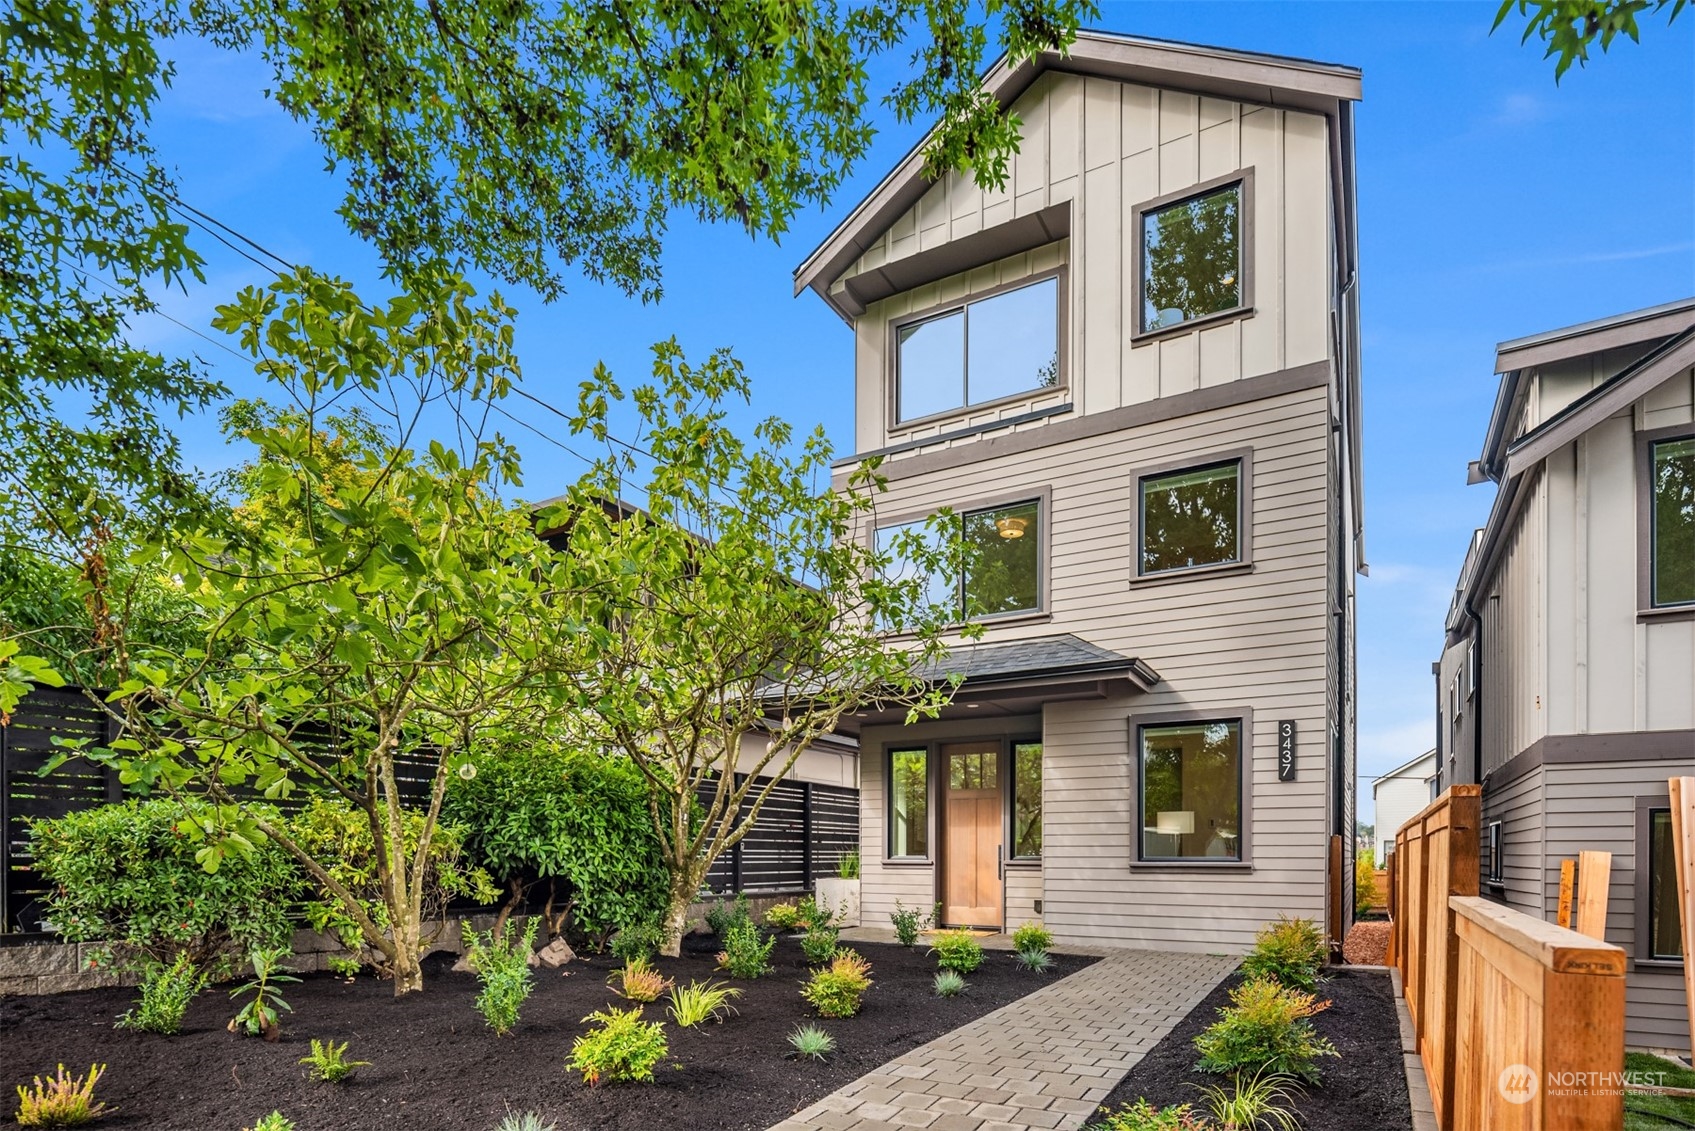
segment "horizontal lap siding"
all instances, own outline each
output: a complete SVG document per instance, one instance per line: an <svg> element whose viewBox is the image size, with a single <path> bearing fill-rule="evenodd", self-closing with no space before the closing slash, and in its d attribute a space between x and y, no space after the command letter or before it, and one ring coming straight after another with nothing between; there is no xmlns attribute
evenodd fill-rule
<svg viewBox="0 0 1695 1131"><path fill-rule="evenodd" d="M1503 885L1498 895L1510 906L1524 913L1551 919L1545 867L1546 851L1544 825L1544 769L1538 768L1498 789L1486 789L1483 801L1484 836L1480 840L1481 881L1487 885L1487 824L1502 821ZM1558 866L1555 862L1553 898L1557 899Z"/></svg>
<svg viewBox="0 0 1695 1131"><path fill-rule="evenodd" d="M862 925L876 927L887 925L896 903L928 913L935 900L935 871L932 865L887 864L887 802L886 769L879 747L868 742L862 745L861 782L861 877Z"/></svg>

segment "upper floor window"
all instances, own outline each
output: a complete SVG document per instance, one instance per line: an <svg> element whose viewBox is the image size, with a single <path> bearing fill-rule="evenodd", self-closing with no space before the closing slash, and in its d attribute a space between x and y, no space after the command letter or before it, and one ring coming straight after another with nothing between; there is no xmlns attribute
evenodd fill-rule
<svg viewBox="0 0 1695 1131"><path fill-rule="evenodd" d="M965 511L958 515L961 536L968 548L969 561L957 577L927 577L929 599L937 603L954 603L963 619L1039 611L1042 599L1042 555L1041 500L1034 499L1006 505ZM887 551L894 536L905 530L923 529L922 521L878 528L879 549ZM909 567L897 561L893 568L902 576Z"/></svg>
<svg viewBox="0 0 1695 1131"><path fill-rule="evenodd" d="M896 326L896 421L902 423L1042 389L1059 384L1059 279L1053 276L918 318Z"/></svg>
<svg viewBox="0 0 1695 1131"><path fill-rule="evenodd" d="M1650 597L1653 608L1695 604L1695 436L1655 441L1649 445L1650 505Z"/></svg>
<svg viewBox="0 0 1695 1131"><path fill-rule="evenodd" d="M1245 219L1248 210L1249 186L1248 174L1237 174L1221 182L1212 182L1175 199L1164 197L1137 208L1137 237L1141 291L1137 331L1143 334L1154 333L1248 307Z"/></svg>
<svg viewBox="0 0 1695 1131"><path fill-rule="evenodd" d="M1240 563L1245 561L1243 530L1244 502L1243 459L1237 458L1204 466L1138 476L1139 537L1137 575L1146 576L1197 567Z"/></svg>

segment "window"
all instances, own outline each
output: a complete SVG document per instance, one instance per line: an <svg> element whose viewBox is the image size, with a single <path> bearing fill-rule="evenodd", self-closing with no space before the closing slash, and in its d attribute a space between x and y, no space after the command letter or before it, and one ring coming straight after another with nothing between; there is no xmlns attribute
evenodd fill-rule
<svg viewBox="0 0 1695 1131"><path fill-rule="evenodd" d="M1695 605L1695 436L1655 441L1649 445L1648 469L1650 478L1650 601L1653 608Z"/></svg>
<svg viewBox="0 0 1695 1131"><path fill-rule="evenodd" d="M1467 643L1465 656L1466 696L1468 700L1474 697L1476 689L1476 647L1475 640Z"/></svg>
<svg viewBox="0 0 1695 1131"><path fill-rule="evenodd" d="M1013 743L1012 854L1013 859L1039 859L1042 855L1042 744L1038 742Z"/></svg>
<svg viewBox="0 0 1695 1131"><path fill-rule="evenodd" d="M1059 278L1050 277L896 326L896 421L905 422L1058 385L1059 381Z"/></svg>
<svg viewBox="0 0 1695 1131"><path fill-rule="evenodd" d="M1213 465L1139 477L1139 540L1137 574L1145 576L1202 566L1244 562L1242 530L1242 459L1234 459Z"/></svg>
<svg viewBox="0 0 1695 1131"><path fill-rule="evenodd" d="M927 598L933 603L954 605L963 620L1038 611L1042 601L1041 501L1031 500L1008 505L965 512L958 516L962 541L967 545L967 563L957 576L926 576ZM916 564L902 559L894 539L904 531L923 532L924 523L916 522L881 528L876 532L880 552L894 552L897 560L892 563L891 580L900 580L916 576Z"/></svg>
<svg viewBox="0 0 1695 1131"><path fill-rule="evenodd" d="M1676 961L1684 958L1681 936L1673 850L1671 813L1669 808L1655 808L1648 811L1648 938L1647 953L1650 958Z"/></svg>
<svg viewBox="0 0 1695 1131"><path fill-rule="evenodd" d="M1142 860L1242 860L1242 721L1217 721L1139 727Z"/></svg>
<svg viewBox="0 0 1695 1131"><path fill-rule="evenodd" d="M1166 330L1215 315L1248 307L1243 221L1248 193L1246 174L1172 201L1161 199L1138 209L1141 298L1138 331L1143 334Z"/></svg>
<svg viewBox="0 0 1695 1131"><path fill-rule="evenodd" d="M1503 825L1501 821L1492 821L1487 826L1487 881L1492 885L1504 885Z"/></svg>
<svg viewBox="0 0 1695 1131"><path fill-rule="evenodd" d="M928 752L924 748L890 751L889 771L889 857L928 858L928 807L929 797Z"/></svg>

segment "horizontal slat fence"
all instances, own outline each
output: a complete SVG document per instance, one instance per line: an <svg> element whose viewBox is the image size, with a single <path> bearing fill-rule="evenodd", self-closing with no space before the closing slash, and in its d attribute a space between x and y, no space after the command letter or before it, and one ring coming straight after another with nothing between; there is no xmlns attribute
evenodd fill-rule
<svg viewBox="0 0 1695 1131"><path fill-rule="evenodd" d="M1390 859L1391 962L1400 971L1438 1126L1444 1131L1616 1131L1623 1123L1622 1093L1625 955L1621 949L1479 897L1480 786L1463 785L1453 787L1401 827Z"/></svg>
<svg viewBox="0 0 1695 1131"><path fill-rule="evenodd" d="M716 861L708 872L706 886L713 894L811 891L817 878L837 875L838 859L858 846L859 803L858 790L826 784L785 780L777 783L760 811L752 829L742 841ZM751 807L751 797L770 779L760 777L740 811L745 814ZM702 787L703 796L710 796L710 785Z"/></svg>

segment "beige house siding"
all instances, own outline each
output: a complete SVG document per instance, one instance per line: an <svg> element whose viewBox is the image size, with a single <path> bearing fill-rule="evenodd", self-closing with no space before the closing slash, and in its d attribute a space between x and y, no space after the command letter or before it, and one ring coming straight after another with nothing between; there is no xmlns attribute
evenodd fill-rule
<svg viewBox="0 0 1695 1131"><path fill-rule="evenodd" d="M1551 914L1545 914L1544 882L1548 856L1545 834L1544 768L1538 767L1505 786L1485 791L1483 807L1484 828L1480 846L1480 861L1484 893L1492 893L1517 910L1551 919ZM1503 866L1501 886L1493 887L1489 884L1488 826L1497 820L1502 823ZM1556 889L1558 880L1558 862L1554 864Z"/></svg>
<svg viewBox="0 0 1695 1131"><path fill-rule="evenodd" d="M1527 496L1505 543L1482 609L1484 670L1492 688L1481 720L1484 730L1484 771L1486 775L1546 733L1545 636L1544 614L1546 493L1543 477L1537 472L1523 489Z"/></svg>

